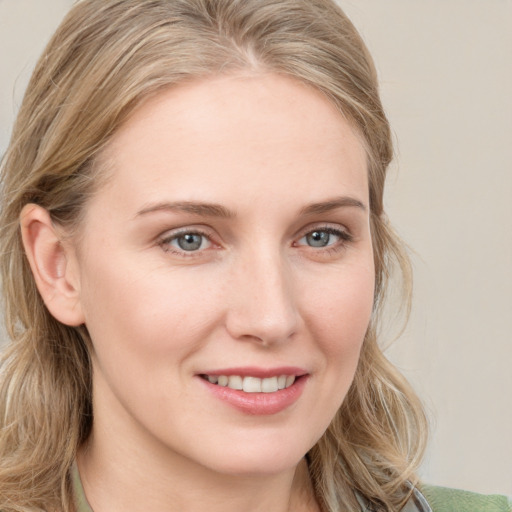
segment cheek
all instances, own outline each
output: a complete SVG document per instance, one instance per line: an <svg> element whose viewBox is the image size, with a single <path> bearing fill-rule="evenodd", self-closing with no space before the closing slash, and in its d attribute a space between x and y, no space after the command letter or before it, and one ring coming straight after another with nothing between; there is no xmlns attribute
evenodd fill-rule
<svg viewBox="0 0 512 512"><path fill-rule="evenodd" d="M126 365L132 357L133 362L142 365L151 361L163 361L162 356L171 354L178 360L197 349L214 319L219 302L210 290L205 290L202 277L159 268L145 268L141 265L124 263L120 260L118 265L103 265L93 261L86 270L88 279L84 279L82 297L87 325L97 354L124 360Z"/></svg>
<svg viewBox="0 0 512 512"><path fill-rule="evenodd" d="M373 267L369 265L351 265L333 273L330 279L324 280L321 287L308 286L308 291L302 292L307 299L310 320L315 324L317 333L323 334L319 337L332 350L347 348L351 345L358 345L362 342L370 320L373 308L375 280Z"/></svg>
<svg viewBox="0 0 512 512"><path fill-rule="evenodd" d="M328 280L322 280L322 286L313 287L311 282L305 283L309 292L305 289L300 293L307 299L303 306L307 309L306 321L318 356L318 365L314 368L313 377L315 392L314 404L309 412L311 420L314 424L308 441L312 446L322 436L336 414L345 398L352 383L358 365L360 354L372 313L374 293L374 273L372 265L347 265L333 273Z"/></svg>
<svg viewBox="0 0 512 512"><path fill-rule="evenodd" d="M329 410L332 417L344 399L352 382L358 363L361 350L372 314L374 295L374 273L372 265L354 265L345 268L323 285L322 289L310 294L310 311L309 318L317 348L322 354L325 365L321 370L325 372L326 380L325 387L332 392L326 394L324 407Z"/></svg>
<svg viewBox="0 0 512 512"><path fill-rule="evenodd" d="M121 270L120 266L107 268L98 266L89 276L94 276L84 291L86 306L86 321L94 349L93 359L95 370L96 407L102 407L98 402L98 395L102 394L103 409L113 408L122 403L122 410L131 411L142 423L144 417L153 418L155 424L170 425L172 416L171 402L175 408L181 404L178 391L187 389L191 370L190 363L195 353L200 352L215 329L219 315L217 311L219 300L201 288L197 278L180 278L180 273L152 270L137 274L134 268L130 273Z"/></svg>

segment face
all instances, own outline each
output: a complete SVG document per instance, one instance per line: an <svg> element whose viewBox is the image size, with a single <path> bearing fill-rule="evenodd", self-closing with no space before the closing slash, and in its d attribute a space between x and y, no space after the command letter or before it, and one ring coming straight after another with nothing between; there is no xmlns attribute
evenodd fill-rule
<svg viewBox="0 0 512 512"><path fill-rule="evenodd" d="M80 303L93 344L95 439L106 438L123 446L137 446L137 453L225 473L255 474L292 469L323 434L346 395L353 378L373 305L374 269L369 222L368 189L365 150L353 129L320 93L290 79L272 75L220 77L172 88L144 102L118 132L105 155L112 173L104 187L89 202L76 255Z"/></svg>

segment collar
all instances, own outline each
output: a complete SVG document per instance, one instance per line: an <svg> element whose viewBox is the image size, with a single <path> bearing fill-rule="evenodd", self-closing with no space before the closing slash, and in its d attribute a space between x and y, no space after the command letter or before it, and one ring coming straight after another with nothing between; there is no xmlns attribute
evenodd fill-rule
<svg viewBox="0 0 512 512"><path fill-rule="evenodd" d="M72 485L73 498L76 512L94 512L87 501L81 480L78 468L76 461L72 465L70 473Z"/></svg>
<svg viewBox="0 0 512 512"><path fill-rule="evenodd" d="M412 488L412 493L409 499L405 505L399 512L433 512L424 495L420 492L418 488L414 487L409 482L409 487ZM378 512L378 510L362 496L358 493L356 493L356 497L361 507L361 512Z"/></svg>

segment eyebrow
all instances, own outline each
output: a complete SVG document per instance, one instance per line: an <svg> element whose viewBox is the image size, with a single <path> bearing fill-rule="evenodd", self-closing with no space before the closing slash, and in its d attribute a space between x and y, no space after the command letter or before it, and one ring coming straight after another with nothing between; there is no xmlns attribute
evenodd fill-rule
<svg viewBox="0 0 512 512"><path fill-rule="evenodd" d="M221 205L213 203L207 203L188 201L182 201L178 202L163 202L148 206L139 211L136 216L141 216L150 213L162 211L177 212L184 212L200 216L226 218L226 219L233 218L236 216L234 212Z"/></svg>
<svg viewBox="0 0 512 512"><path fill-rule="evenodd" d="M360 209L366 212L367 208L364 203L357 199L352 197L346 196L340 196L327 201L316 203L311 204L303 208L300 213L303 215L309 215L325 213L336 209L341 208L351 207Z"/></svg>
<svg viewBox="0 0 512 512"><path fill-rule="evenodd" d="M136 214L136 218L147 214L161 211L176 212L183 212L205 217L214 217L226 219L231 219L236 217L236 213L221 205L214 203L208 203L189 201L181 201L177 202L164 202L158 203L145 207ZM325 213L340 208L354 207L366 211L367 209L364 203L354 197L343 196L324 201L308 205L301 209L300 215L311 215Z"/></svg>

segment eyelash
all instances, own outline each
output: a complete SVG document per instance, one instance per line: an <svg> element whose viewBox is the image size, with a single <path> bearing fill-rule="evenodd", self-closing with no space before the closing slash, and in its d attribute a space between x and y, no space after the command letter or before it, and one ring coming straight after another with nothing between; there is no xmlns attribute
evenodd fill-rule
<svg viewBox="0 0 512 512"><path fill-rule="evenodd" d="M299 241L316 232L325 233L339 237L339 241L332 244L316 248L312 246L300 245L295 241L293 247L309 247L317 252L323 252L329 254L338 252L346 247L346 244L352 242L354 238L348 231L342 229L334 228L330 226L319 226L304 232L298 239ZM164 237L158 243L164 251L172 253L182 257L196 257L206 249L201 249L189 251L175 248L170 243L186 235L193 235L202 237L207 240L210 245L215 245L210 234L199 229L184 229Z"/></svg>
<svg viewBox="0 0 512 512"><path fill-rule="evenodd" d="M199 250L193 251L188 251L181 249L182 250L175 248L170 244L174 241L186 235L194 235L204 237L202 238L207 239L210 244L214 245L211 239L212 238L210 234L200 230L201 229L184 229L178 232L174 232L170 235L166 236L159 241L159 244L165 252L169 252L183 257L196 257L199 253L204 251Z"/></svg>
<svg viewBox="0 0 512 512"><path fill-rule="evenodd" d="M298 240L301 240L312 234L316 232L322 233L326 233L329 235L333 235L338 237L339 241L329 245L322 247L318 247L318 250L323 252L329 254L335 253L346 248L346 245L354 240L353 236L347 231L342 229L331 227L333 226L319 226L304 233ZM308 246L314 249L316 248L312 246Z"/></svg>

